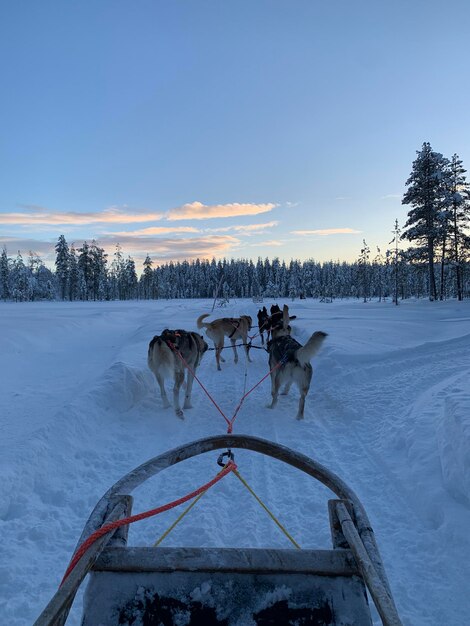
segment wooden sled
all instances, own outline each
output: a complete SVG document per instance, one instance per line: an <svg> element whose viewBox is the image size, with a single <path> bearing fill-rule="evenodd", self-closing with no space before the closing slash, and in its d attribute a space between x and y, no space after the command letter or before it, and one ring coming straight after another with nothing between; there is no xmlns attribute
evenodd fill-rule
<svg viewBox="0 0 470 626"><path fill-rule="evenodd" d="M34 626L58 626L65 623L76 592L86 575L90 572L84 599L82 626L216 626L288 626L372 626L368 595L372 598L384 626L401 625L369 520L363 506L353 491L338 477L316 461L280 445L259 438L242 435L223 435L201 439L174 449L150 460L123 477L100 499L86 524L78 545L106 523L130 516L132 503L131 492L149 478L172 465L206 452L224 449L247 449L278 459L310 475L330 488L339 497L328 501L332 548L327 550L127 547L127 526L101 537L85 554L36 621Z"/></svg>

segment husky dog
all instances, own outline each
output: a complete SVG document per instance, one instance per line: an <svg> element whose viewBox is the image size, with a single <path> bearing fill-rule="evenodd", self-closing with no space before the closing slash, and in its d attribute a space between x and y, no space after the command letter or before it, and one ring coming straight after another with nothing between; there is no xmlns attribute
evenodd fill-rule
<svg viewBox="0 0 470 626"><path fill-rule="evenodd" d="M252 325L252 318L246 314L238 318L223 318L217 319L211 322L202 321L211 314L202 314L197 320L197 325L198 329L205 328L207 337L214 342L217 367L221 371L220 362L226 362L220 354L224 345L225 335L230 339L234 355L234 362L238 363L238 356L235 344L237 340L241 340L245 345L245 349L248 361L252 362L249 355L248 333Z"/></svg>
<svg viewBox="0 0 470 626"><path fill-rule="evenodd" d="M278 305L279 304L273 304L270 309L270 314L272 325L276 325L282 321L283 316L283 312Z"/></svg>
<svg viewBox="0 0 470 626"><path fill-rule="evenodd" d="M263 309L258 310L257 316L258 322L259 333L262 341L262 345L264 345L264 332L268 333L267 334L267 342L270 338L271 326L271 319L265 306L263 306Z"/></svg>
<svg viewBox="0 0 470 626"><path fill-rule="evenodd" d="M179 392L184 380L186 363L188 367L184 406L184 410L191 408L191 394L194 377L190 370L194 373L200 362L204 353L208 349L208 345L200 334L183 330L171 330L165 329L160 336L154 336L149 345L148 354L148 366L155 376L160 388L164 408L168 408L170 404L165 389L164 378L173 378L174 382L173 394L175 414L180 418L184 420L184 415L180 405Z"/></svg>
<svg viewBox="0 0 470 626"><path fill-rule="evenodd" d="M272 402L269 408L274 408L277 404L280 387L284 385L282 396L287 394L293 382L299 387L300 396L297 419L303 419L304 413L305 399L309 389L313 371L310 361L320 348L327 334L322 331L314 332L304 347L290 335L289 317L287 306L284 305L282 326L273 330L273 338L267 345L269 356L269 367L271 371L271 386Z"/></svg>
<svg viewBox="0 0 470 626"><path fill-rule="evenodd" d="M269 329L273 338L275 333L276 334L282 333L284 316L285 318L286 314L289 321L297 319L297 316L295 315L288 316L288 306L284 305L282 311L277 304L272 305L270 310L271 314L269 320ZM290 333L290 325L289 328L289 335Z"/></svg>

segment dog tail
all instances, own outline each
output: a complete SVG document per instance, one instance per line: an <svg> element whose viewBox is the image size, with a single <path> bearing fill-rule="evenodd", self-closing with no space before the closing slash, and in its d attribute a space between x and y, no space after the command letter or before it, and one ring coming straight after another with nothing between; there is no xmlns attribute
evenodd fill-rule
<svg viewBox="0 0 470 626"><path fill-rule="evenodd" d="M152 340L150 341L148 351L148 360L150 364L150 362L152 358L153 349L155 344L161 345L161 337L159 336L154 336Z"/></svg>
<svg viewBox="0 0 470 626"><path fill-rule="evenodd" d="M327 333L320 331L315 331L305 345L297 350L295 354L296 358L302 366L310 362L313 357L318 351L327 335Z"/></svg>
<svg viewBox="0 0 470 626"><path fill-rule="evenodd" d="M210 314L204 314L200 316L199 316L197 320L197 328L200 329L208 326L208 324L203 322L202 320L206 319L205 318L210 316Z"/></svg>

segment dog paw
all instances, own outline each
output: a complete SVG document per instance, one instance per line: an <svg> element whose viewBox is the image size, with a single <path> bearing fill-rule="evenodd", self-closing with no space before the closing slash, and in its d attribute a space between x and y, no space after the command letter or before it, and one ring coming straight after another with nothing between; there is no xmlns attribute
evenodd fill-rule
<svg viewBox="0 0 470 626"><path fill-rule="evenodd" d="M175 411L177 417L183 420L184 420L184 414L182 410L180 409L179 409Z"/></svg>
<svg viewBox="0 0 470 626"><path fill-rule="evenodd" d="M192 409L193 407L194 406L190 403L185 403L183 407L185 409Z"/></svg>
<svg viewBox="0 0 470 626"><path fill-rule="evenodd" d="M299 421L304 419L304 416L303 415L299 415L299 414L295 417L297 418L295 419Z"/></svg>

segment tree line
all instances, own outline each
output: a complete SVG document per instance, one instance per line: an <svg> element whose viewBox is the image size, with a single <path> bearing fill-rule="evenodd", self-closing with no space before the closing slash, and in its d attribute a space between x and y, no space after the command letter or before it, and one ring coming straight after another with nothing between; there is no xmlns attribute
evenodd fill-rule
<svg viewBox="0 0 470 626"><path fill-rule="evenodd" d="M197 260L167 263L154 267L149 255L144 259L142 275L138 277L134 260L129 256L125 257L119 243L110 261L104 250L95 241L85 242L76 250L61 234L56 245L55 273L48 269L37 255L31 252L25 264L20 251L15 259L9 258L5 247L0 256L0 299L22 301L43 299L80 300L118 300L141 299L212 298L217 291L221 298L264 296L277 298L313 297L327 302L337 298L390 299L395 302L410 297L427 297L432 300L454 297L460 300L470 295L470 239L468 232L470 213L470 192L461 160L455 153L450 160L433 151L429 143L425 142L413 163L402 203L410 206L406 223L401 229L396 219L389 250L372 253L365 240L356 261L351 263L335 261L324 262L291 260L288 264L278 258L253 261L248 259ZM403 250L400 243L406 239L414 245Z"/></svg>

